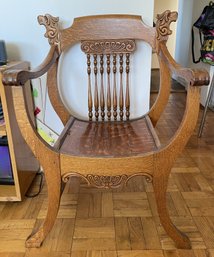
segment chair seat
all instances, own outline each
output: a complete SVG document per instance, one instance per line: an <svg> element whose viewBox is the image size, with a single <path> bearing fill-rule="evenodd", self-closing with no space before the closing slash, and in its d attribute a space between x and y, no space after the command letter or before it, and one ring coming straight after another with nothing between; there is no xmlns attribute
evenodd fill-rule
<svg viewBox="0 0 214 257"><path fill-rule="evenodd" d="M160 144L152 125L150 120L147 116L137 120L121 122L88 122L75 119L71 127L67 131L64 136L64 140L61 144L60 153L76 156L99 157L120 157L141 155L149 152L157 150Z"/></svg>

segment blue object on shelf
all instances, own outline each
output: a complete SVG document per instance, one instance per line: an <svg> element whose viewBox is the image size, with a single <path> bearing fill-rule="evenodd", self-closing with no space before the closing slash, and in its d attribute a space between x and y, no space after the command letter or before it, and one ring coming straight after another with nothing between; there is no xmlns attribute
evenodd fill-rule
<svg viewBox="0 0 214 257"><path fill-rule="evenodd" d="M7 62L7 55L6 51L5 42L2 40L0 40L0 66L3 65L5 65Z"/></svg>
<svg viewBox="0 0 214 257"><path fill-rule="evenodd" d="M10 157L9 149L6 137L1 137L0 140L0 185L14 185L14 181L13 177L12 168Z"/></svg>

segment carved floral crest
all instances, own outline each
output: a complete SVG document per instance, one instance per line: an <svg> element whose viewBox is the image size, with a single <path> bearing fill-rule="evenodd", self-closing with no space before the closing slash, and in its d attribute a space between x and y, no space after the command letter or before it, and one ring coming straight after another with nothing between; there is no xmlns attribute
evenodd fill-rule
<svg viewBox="0 0 214 257"><path fill-rule="evenodd" d="M69 177L80 177L84 179L88 184L89 185L91 185L97 188L117 188L121 186L123 184L127 184L130 179L137 176L145 176L147 181L151 183L153 178L150 174L142 172L143 173L137 173L129 176L124 174L123 175L111 176L107 176L91 175L91 174L84 176L78 173L74 173L70 172L72 173L67 173L62 176L62 179L64 183L68 182Z"/></svg>
<svg viewBox="0 0 214 257"><path fill-rule="evenodd" d="M37 16L39 17L37 18L40 25L44 25L46 28L46 30L45 37L48 38L49 44L52 45L58 45L58 47L60 43L59 34L59 27L58 25L59 19L58 17L54 17L49 14L45 14L47 15L42 16L44 15Z"/></svg>
<svg viewBox="0 0 214 257"><path fill-rule="evenodd" d="M177 12L172 12L168 10L167 10L161 14L158 14L157 17L156 27L157 33L157 39L160 40L164 40L166 36L170 35L172 34L172 30L170 30L170 26L171 22L175 22L176 21L178 16Z"/></svg>
<svg viewBox="0 0 214 257"><path fill-rule="evenodd" d="M130 53L134 51L136 47L135 42L134 40L99 40L95 41L91 40L92 41L82 41L81 48L82 51L88 54L92 54L97 53L97 54L102 53L102 54L121 53Z"/></svg>

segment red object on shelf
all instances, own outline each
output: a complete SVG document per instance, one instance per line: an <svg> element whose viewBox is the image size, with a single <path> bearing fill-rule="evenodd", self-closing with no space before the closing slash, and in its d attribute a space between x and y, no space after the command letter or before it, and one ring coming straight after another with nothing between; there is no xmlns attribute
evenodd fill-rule
<svg viewBox="0 0 214 257"><path fill-rule="evenodd" d="M37 106L36 109L34 111L34 116L37 116L41 111Z"/></svg>

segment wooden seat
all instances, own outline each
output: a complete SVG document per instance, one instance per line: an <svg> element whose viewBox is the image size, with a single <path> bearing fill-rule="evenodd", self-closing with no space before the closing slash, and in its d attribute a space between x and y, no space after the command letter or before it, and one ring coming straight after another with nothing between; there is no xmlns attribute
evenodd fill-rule
<svg viewBox="0 0 214 257"><path fill-rule="evenodd" d="M13 98L18 123L23 136L32 151L43 167L47 184L48 196L48 210L44 223L31 234L26 242L26 247L39 247L53 227L59 209L61 193L65 183L74 176L80 177L86 180L89 184L99 188L114 188L125 184L135 176L145 176L153 185L155 198L160 221L167 234L172 238L178 248L191 248L190 239L175 227L171 220L167 209L166 194L169 175L175 161L184 148L196 125L199 109L200 90L199 86L209 84L209 76L206 71L186 69L177 64L168 51L166 45L167 39L171 33L170 24L177 19L177 12L166 11L157 16L156 28L144 24L140 16L126 15L112 15L92 16L76 18L70 28L60 29L58 25L59 19L50 15L38 16L38 22L46 27L45 37L47 37L51 47L47 57L37 69L31 71L23 70L9 70L5 71L2 78L5 86L12 86ZM134 89L134 85L130 85L131 63L136 53L136 40L145 41L151 46L153 53L157 54L160 66L160 90L156 101L147 114L139 119L134 120L131 111L130 86ZM83 121L71 115L62 102L58 87L58 67L60 56L76 43L80 43L80 47L85 57L85 73L81 76L85 76L87 82L83 93L88 95L88 121ZM29 85L28 80L40 77L47 72L47 84L49 96L54 109L65 126L63 131L54 147L49 146L38 134L29 117L25 97L25 87ZM186 110L182 121L177 131L166 145L160 145L154 129L168 101L172 74L185 80L187 84L187 97Z"/></svg>
<svg viewBox="0 0 214 257"><path fill-rule="evenodd" d="M126 122L116 122L112 124L107 122L101 123L92 122L90 123L83 121L75 119L72 125L68 130L66 128L66 136L61 144L60 151L63 154L78 156L103 157L122 157L135 156L154 151L158 149L159 143L158 139L152 126L151 122L148 117L143 117L142 119Z"/></svg>

